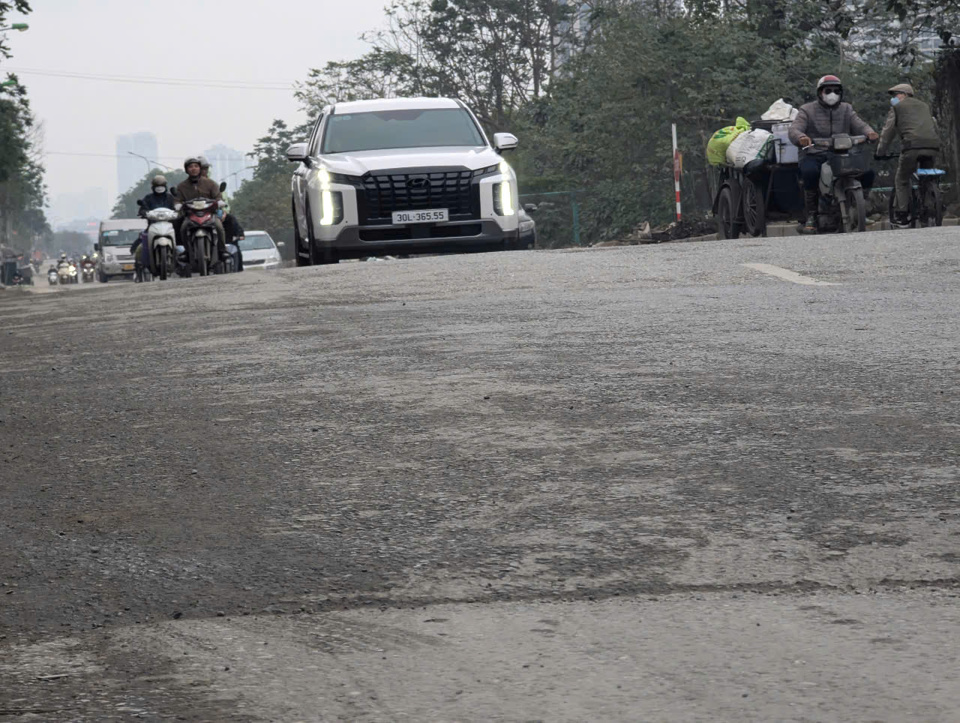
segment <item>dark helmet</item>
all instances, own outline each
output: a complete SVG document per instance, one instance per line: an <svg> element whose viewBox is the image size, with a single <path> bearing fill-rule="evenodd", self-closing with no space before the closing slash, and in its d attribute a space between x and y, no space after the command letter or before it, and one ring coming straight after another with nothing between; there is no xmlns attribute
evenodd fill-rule
<svg viewBox="0 0 960 723"><path fill-rule="evenodd" d="M184 164L183 163L185 172L188 166L192 164L197 164L202 166L200 158L192 156L185 159Z"/></svg>

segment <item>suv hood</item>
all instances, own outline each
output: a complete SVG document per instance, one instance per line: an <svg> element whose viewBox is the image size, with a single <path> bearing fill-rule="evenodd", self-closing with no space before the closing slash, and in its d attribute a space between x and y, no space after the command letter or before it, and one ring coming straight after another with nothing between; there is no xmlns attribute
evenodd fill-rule
<svg viewBox="0 0 960 723"><path fill-rule="evenodd" d="M442 167L464 167L470 170L475 170L497 164L501 161L501 156L488 146L476 147L445 147L362 151L322 156L322 160L331 172L357 176L361 176L369 172L374 173L400 169Z"/></svg>

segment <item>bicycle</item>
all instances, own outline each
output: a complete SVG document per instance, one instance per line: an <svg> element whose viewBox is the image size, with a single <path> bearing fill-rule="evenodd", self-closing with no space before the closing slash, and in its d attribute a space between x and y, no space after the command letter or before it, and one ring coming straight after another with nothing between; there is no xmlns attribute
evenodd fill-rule
<svg viewBox="0 0 960 723"><path fill-rule="evenodd" d="M944 212L940 182L941 177L946 175L946 171L935 168L919 168L912 174L912 187L911 200L908 212L908 223L910 228L925 227L941 226ZM896 191L895 186L890 195L888 209L889 218L891 225L898 225L895 218L896 210ZM876 156L876 160L891 160L899 157L899 153L883 156Z"/></svg>

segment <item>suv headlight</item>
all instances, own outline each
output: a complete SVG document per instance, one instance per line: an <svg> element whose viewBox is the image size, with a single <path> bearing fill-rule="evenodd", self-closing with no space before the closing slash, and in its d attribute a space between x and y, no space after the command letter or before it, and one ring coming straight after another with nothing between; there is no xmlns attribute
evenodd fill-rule
<svg viewBox="0 0 960 723"><path fill-rule="evenodd" d="M329 226L339 224L343 219L343 202L342 193L338 191L333 191L331 186L332 180L331 175L326 168L321 167L318 171L318 180L320 181L321 193L321 213L320 226Z"/></svg>
<svg viewBox="0 0 960 723"><path fill-rule="evenodd" d="M505 216L513 216L516 212L516 205L514 197L513 188L510 181L512 175L510 165L503 159L498 166L502 177L501 181L493 185L494 203L494 210L498 215Z"/></svg>

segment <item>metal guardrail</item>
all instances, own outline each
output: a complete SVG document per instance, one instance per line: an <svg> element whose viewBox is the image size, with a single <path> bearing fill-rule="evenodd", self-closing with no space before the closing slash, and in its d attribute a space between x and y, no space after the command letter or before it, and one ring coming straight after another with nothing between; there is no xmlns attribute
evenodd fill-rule
<svg viewBox="0 0 960 723"><path fill-rule="evenodd" d="M571 191L561 191L520 194L518 199L522 202L524 198L560 196L566 196L570 199L572 222L573 242L575 246L581 246L580 223L580 206L577 197L577 193L583 193L583 190L573 190Z"/></svg>

